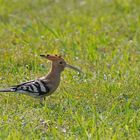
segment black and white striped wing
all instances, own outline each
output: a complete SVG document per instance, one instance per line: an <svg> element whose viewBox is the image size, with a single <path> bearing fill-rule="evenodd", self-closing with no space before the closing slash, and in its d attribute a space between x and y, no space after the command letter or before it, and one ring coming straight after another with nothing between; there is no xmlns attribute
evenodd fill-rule
<svg viewBox="0 0 140 140"><path fill-rule="evenodd" d="M42 80L41 80L37 79L39 80L34 80L27 82L21 84L14 87L12 88L14 88L16 92L27 94L31 96L36 97L46 96L50 91L49 86L48 88L47 83Z"/></svg>

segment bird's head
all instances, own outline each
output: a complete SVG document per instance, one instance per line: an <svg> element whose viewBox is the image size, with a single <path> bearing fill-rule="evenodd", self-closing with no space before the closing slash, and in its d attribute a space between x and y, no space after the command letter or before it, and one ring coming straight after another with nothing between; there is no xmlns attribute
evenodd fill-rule
<svg viewBox="0 0 140 140"><path fill-rule="evenodd" d="M81 72L79 69L71 65L67 64L65 60L59 55L60 56L56 55L52 55L48 54L46 55L40 55L40 56L49 60L52 61L52 66L57 69L61 71L63 71L66 67L70 68L79 72Z"/></svg>

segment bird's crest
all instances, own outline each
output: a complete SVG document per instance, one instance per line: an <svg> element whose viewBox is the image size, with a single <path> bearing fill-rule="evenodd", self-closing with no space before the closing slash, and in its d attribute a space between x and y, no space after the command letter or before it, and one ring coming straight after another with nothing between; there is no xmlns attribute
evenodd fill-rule
<svg viewBox="0 0 140 140"><path fill-rule="evenodd" d="M48 54L46 55L40 55L40 56L52 61L61 60L65 60L60 56L62 55L52 55Z"/></svg>

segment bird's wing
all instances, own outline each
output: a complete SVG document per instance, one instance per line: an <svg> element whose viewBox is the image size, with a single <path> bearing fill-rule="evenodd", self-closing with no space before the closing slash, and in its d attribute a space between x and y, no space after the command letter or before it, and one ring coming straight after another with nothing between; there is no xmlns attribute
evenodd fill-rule
<svg viewBox="0 0 140 140"><path fill-rule="evenodd" d="M33 80L28 82L22 83L11 88L15 89L15 92L23 93L31 96L37 97L46 96L50 91L49 87L48 86L47 81L42 80L40 79L36 79L38 80Z"/></svg>
<svg viewBox="0 0 140 140"><path fill-rule="evenodd" d="M10 87L16 87L29 83L34 82L36 80L30 80L30 81L19 83L21 84L14 85Z"/></svg>

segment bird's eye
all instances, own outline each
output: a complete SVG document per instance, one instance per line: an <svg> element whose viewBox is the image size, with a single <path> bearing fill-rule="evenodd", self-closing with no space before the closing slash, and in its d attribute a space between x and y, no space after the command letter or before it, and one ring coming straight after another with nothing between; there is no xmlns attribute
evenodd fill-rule
<svg viewBox="0 0 140 140"><path fill-rule="evenodd" d="M58 63L62 64L64 62L61 61Z"/></svg>

